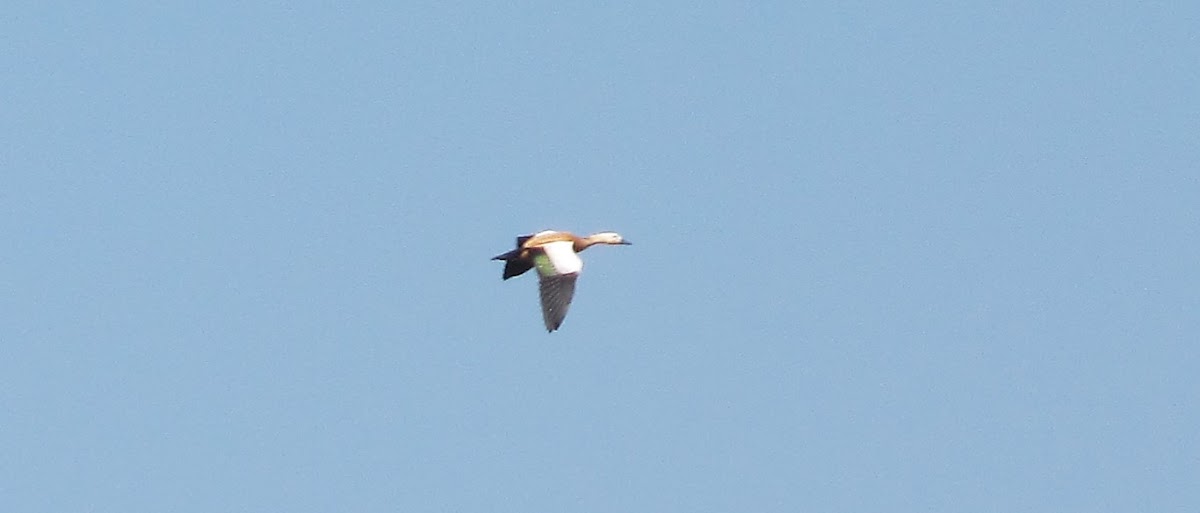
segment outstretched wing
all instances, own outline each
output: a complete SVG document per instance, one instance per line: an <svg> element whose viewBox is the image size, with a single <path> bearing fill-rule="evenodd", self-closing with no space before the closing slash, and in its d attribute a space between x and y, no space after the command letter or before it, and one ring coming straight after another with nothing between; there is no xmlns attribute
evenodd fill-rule
<svg viewBox="0 0 1200 513"><path fill-rule="evenodd" d="M573 242L568 240L552 242L542 245L534 255L533 259L539 275L539 290L545 326L551 332L559 328L565 318L574 294L576 280L584 264L573 249Z"/></svg>
<svg viewBox="0 0 1200 513"><path fill-rule="evenodd" d="M540 246L534 259L540 275L553 275L577 273L582 270L583 262L575 252L572 240L549 242Z"/></svg>
<svg viewBox="0 0 1200 513"><path fill-rule="evenodd" d="M574 294L577 273L559 275L539 275L539 290L544 323L549 333L558 329L564 321Z"/></svg>

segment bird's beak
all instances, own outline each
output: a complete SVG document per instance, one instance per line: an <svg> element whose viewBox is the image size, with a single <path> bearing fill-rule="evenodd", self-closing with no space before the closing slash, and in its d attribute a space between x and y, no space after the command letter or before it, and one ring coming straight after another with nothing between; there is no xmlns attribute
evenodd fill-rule
<svg viewBox="0 0 1200 513"><path fill-rule="evenodd" d="M623 245L632 245L632 242L631 242L627 240L624 240L618 244Z"/></svg>

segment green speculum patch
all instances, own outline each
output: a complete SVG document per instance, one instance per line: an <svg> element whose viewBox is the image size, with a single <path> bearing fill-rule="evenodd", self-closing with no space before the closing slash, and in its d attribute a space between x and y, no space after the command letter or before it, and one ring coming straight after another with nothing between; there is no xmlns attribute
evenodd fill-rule
<svg viewBox="0 0 1200 513"><path fill-rule="evenodd" d="M554 265L546 254L541 253L536 255L535 255L533 259L536 267L539 273L544 276L553 276L558 274L557 270Z"/></svg>

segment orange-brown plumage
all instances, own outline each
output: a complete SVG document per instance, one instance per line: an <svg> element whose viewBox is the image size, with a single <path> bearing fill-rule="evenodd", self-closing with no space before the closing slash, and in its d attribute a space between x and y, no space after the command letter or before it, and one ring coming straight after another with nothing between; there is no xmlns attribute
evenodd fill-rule
<svg viewBox="0 0 1200 513"><path fill-rule="evenodd" d="M539 275L539 290L546 329L551 332L558 329L564 319L573 297L575 281L582 268L582 262L576 254L595 244L627 245L631 244L615 232L600 232L582 238L568 232L543 231L535 234L518 237L515 249L492 258L494 260L504 260L505 264L502 279L518 276L536 267Z"/></svg>

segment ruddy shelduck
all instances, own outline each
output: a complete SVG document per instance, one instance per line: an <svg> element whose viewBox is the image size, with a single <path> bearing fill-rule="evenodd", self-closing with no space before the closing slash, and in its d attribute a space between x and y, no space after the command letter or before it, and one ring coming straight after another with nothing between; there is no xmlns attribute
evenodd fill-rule
<svg viewBox="0 0 1200 513"><path fill-rule="evenodd" d="M595 244L624 245L632 244L615 232L600 232L582 238L568 232L546 230L532 235L518 236L514 250L496 256L491 259L505 261L502 279L506 280L520 275L533 268L537 269L539 277L539 290L544 323L548 333L557 330L564 320L573 297L576 280L584 265L578 253Z"/></svg>

